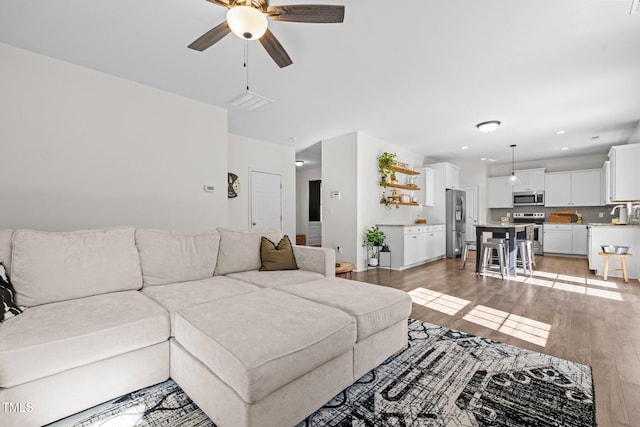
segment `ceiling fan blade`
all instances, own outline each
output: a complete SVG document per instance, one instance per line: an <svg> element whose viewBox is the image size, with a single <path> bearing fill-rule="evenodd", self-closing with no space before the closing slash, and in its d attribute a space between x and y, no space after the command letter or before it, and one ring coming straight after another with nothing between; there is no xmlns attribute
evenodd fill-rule
<svg viewBox="0 0 640 427"><path fill-rule="evenodd" d="M228 26L226 20L220 24L207 32L200 37L189 45L188 47L195 50L202 51L208 48L223 38L232 31L230 29Z"/></svg>
<svg viewBox="0 0 640 427"><path fill-rule="evenodd" d="M232 7L231 0L206 0L208 1L215 4L225 7L230 8Z"/></svg>
<svg viewBox="0 0 640 427"><path fill-rule="evenodd" d="M269 6L266 13L275 21L303 22L308 23L342 23L344 19L344 15L345 7L341 5L285 5L283 6Z"/></svg>
<svg viewBox="0 0 640 427"><path fill-rule="evenodd" d="M265 33L259 40L267 52L280 68L283 68L293 63L291 59L285 50L280 43L268 28Z"/></svg>

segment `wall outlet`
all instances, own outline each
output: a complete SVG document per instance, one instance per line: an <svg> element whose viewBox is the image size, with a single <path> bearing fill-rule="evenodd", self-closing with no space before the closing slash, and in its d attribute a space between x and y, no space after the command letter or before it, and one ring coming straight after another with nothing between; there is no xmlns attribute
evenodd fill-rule
<svg viewBox="0 0 640 427"><path fill-rule="evenodd" d="M511 213L509 212L507 212L506 215L507 218L510 218L511 217Z"/></svg>
<svg viewBox="0 0 640 427"><path fill-rule="evenodd" d="M604 213L603 212L599 212L599 218L603 218L604 217Z"/></svg>

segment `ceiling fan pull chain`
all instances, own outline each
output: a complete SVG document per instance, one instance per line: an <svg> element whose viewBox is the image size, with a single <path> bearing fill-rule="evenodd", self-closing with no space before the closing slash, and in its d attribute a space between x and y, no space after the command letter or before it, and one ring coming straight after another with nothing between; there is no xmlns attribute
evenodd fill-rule
<svg viewBox="0 0 640 427"><path fill-rule="evenodd" d="M244 66L246 70L246 89L248 92L249 88L249 59L249 51L248 40L245 40L244 53Z"/></svg>

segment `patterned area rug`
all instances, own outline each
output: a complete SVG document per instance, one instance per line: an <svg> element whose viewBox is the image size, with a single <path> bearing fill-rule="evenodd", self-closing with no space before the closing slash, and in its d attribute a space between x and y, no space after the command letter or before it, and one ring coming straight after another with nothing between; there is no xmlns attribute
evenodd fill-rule
<svg viewBox="0 0 640 427"><path fill-rule="evenodd" d="M595 407L591 367L415 320L409 320L409 348L368 373L296 427L345 426L448 426L570 426L574 427L595 426ZM134 392L58 422L51 426L127 426L202 427L215 425L173 381L169 381Z"/></svg>

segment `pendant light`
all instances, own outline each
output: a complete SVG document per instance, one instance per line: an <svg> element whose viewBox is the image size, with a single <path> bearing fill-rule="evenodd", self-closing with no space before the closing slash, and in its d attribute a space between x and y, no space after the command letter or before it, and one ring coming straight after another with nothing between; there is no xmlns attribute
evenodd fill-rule
<svg viewBox="0 0 640 427"><path fill-rule="evenodd" d="M509 183L512 185L517 185L521 184L521 180L515 175L515 150L516 144L509 145L511 146L512 152L512 170L511 175L509 179Z"/></svg>

